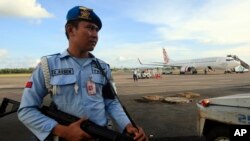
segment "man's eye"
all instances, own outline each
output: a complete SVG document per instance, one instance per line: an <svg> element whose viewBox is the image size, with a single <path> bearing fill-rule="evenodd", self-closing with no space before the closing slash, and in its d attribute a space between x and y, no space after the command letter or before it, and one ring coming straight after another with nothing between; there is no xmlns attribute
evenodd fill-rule
<svg viewBox="0 0 250 141"><path fill-rule="evenodd" d="M88 29L91 31L99 31L99 28L94 26L87 26L87 30Z"/></svg>

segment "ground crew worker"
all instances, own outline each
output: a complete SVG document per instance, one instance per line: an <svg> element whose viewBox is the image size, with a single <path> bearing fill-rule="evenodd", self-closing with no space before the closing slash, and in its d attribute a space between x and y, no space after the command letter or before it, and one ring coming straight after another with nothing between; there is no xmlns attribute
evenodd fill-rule
<svg viewBox="0 0 250 141"><path fill-rule="evenodd" d="M134 68L133 75L134 82L138 81L138 77L137 74L138 72L137 67L135 70Z"/></svg>
<svg viewBox="0 0 250 141"><path fill-rule="evenodd" d="M58 108L60 110L70 114L82 118L78 121L73 123L68 126L61 125L56 121L42 114L39 109L43 102L43 98L49 93L45 86L45 80L41 65L38 65L25 87L18 112L18 117L30 131L35 134L38 139L44 141L51 133L68 141L76 141L89 140L93 139L89 134L80 129L80 123L87 119L88 119L101 126L107 126L107 115L110 115L117 122L120 132L126 132L133 135L135 140L146 141L147 138L142 128L138 128L133 127L117 99L105 99L102 94L102 89L107 83L107 81L98 68L96 64L97 59L100 63L102 68L110 80L111 75L111 71L108 64L94 57L89 51L93 51L98 39L98 32L102 27L102 23L99 17L95 14L93 10L82 6L76 6L69 10L67 16L67 22L65 26L66 35L68 39L69 43L68 49L61 54L56 54L47 56L49 69L51 77L50 79L50 83L53 87L52 99Z"/></svg>

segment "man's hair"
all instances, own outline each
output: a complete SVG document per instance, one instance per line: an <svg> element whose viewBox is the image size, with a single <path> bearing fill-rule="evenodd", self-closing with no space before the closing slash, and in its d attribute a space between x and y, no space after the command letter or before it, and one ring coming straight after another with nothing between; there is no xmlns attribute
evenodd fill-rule
<svg viewBox="0 0 250 141"><path fill-rule="evenodd" d="M76 28L77 29L80 21L82 20L72 20L68 21L65 25L65 32L67 39L69 39L69 35L67 31L67 27L70 26L72 26Z"/></svg>

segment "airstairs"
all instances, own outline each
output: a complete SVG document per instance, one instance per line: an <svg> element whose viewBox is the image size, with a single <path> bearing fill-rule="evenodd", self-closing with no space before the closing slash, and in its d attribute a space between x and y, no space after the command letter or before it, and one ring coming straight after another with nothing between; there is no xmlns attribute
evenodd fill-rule
<svg viewBox="0 0 250 141"><path fill-rule="evenodd" d="M238 57L239 56L233 55L227 55L227 57L231 57L238 61L240 61L241 65L242 66L247 69L249 69L249 65Z"/></svg>

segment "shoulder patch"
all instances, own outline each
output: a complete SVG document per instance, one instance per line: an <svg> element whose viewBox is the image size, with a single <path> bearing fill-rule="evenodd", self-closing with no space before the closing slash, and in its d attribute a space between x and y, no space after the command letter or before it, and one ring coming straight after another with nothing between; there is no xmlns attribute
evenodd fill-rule
<svg viewBox="0 0 250 141"><path fill-rule="evenodd" d="M33 82L32 81L28 81L26 84L25 88L32 88Z"/></svg>

